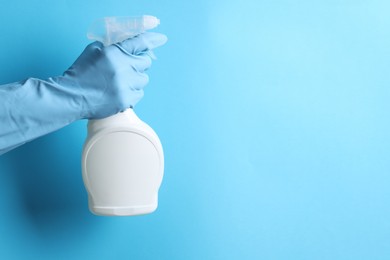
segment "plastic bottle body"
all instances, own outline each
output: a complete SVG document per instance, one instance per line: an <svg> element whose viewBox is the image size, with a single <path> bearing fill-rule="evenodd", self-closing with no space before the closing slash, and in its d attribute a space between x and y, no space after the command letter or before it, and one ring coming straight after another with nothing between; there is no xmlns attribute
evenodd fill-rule
<svg viewBox="0 0 390 260"><path fill-rule="evenodd" d="M161 142L153 129L139 119L131 108L121 113L100 120L89 120L88 127L88 135L84 146L82 160L82 170L83 180L88 194L90 211L98 215L121 216L127 216L151 213L158 207L158 190L162 180L164 168L164 157ZM156 27L160 22L156 17L145 15L136 17L106 17L95 22L88 31L87 38L102 42L106 46L119 42Z"/></svg>
<svg viewBox="0 0 390 260"><path fill-rule="evenodd" d="M138 118L131 108L123 112L104 119L96 120L90 120L88 124L88 135L84 146L82 160L82 172L84 184L88 193L90 211L98 215L127 216L151 213L158 207L158 191L162 180L164 168L164 157L161 143L155 132L145 123Z"/></svg>

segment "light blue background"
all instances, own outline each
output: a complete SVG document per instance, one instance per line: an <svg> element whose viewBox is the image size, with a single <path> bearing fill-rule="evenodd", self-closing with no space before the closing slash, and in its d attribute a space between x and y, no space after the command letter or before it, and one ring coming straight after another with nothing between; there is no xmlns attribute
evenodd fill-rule
<svg viewBox="0 0 390 260"><path fill-rule="evenodd" d="M85 36L88 25L101 16L151 14L159 17L162 23L158 30L168 35L169 43L155 52L158 57L149 73L151 80L145 91L145 97L136 108L138 115L155 129L163 142L166 158L165 178L160 191L159 209L153 214L140 217L107 218L90 215L87 206L87 198L81 178L80 157L85 135L85 122L78 122L0 157L0 259L355 259L390 259L390 2L385 0L337 0L317 1L303 0L179 1L146 1L14 0L2 4L0 10L0 85L33 76L43 78L60 74L75 60L88 42Z"/></svg>

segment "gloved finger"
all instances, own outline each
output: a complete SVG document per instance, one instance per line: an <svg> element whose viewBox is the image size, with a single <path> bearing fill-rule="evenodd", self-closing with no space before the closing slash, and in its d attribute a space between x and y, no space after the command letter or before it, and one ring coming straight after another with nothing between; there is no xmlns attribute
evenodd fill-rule
<svg viewBox="0 0 390 260"><path fill-rule="evenodd" d="M137 54L151 50L160 46L161 46L167 42L167 37L163 34L151 32L146 32L141 34L117 44L114 44L118 47L123 51L127 52L131 54Z"/></svg>
<svg viewBox="0 0 390 260"><path fill-rule="evenodd" d="M129 84L128 88L132 91L138 90L137 91L141 90L147 85L149 81L149 77L146 73L138 72L137 73L137 80L132 82L129 82Z"/></svg>
<svg viewBox="0 0 390 260"><path fill-rule="evenodd" d="M154 53L153 50L147 50L147 51L139 53L138 55L147 55L152 59L154 60L157 59L157 58Z"/></svg>
<svg viewBox="0 0 390 260"><path fill-rule="evenodd" d="M133 61L131 65L134 70L138 72L143 72L150 68L152 64L152 60L149 54L147 53L143 53L139 55L131 55L131 58L134 59L134 63Z"/></svg>

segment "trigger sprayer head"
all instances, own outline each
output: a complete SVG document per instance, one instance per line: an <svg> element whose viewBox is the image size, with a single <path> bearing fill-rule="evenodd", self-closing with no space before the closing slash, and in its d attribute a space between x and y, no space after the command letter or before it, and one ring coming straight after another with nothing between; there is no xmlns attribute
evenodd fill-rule
<svg viewBox="0 0 390 260"><path fill-rule="evenodd" d="M143 15L143 23L145 30L149 30L154 28L158 26L160 24L160 20L157 17L149 15Z"/></svg>
<svg viewBox="0 0 390 260"><path fill-rule="evenodd" d="M105 17L95 21L88 30L87 37L92 40L100 41L106 46L116 43L120 42L127 39L135 36L148 30L152 29L156 27L160 24L160 20L154 16L146 15L141 16L127 17Z"/></svg>

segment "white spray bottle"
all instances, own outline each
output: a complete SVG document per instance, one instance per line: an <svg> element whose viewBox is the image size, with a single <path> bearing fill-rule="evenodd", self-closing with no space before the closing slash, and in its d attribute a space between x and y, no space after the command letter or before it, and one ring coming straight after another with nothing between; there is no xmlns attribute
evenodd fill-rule
<svg viewBox="0 0 390 260"><path fill-rule="evenodd" d="M117 216L128 216L152 213L158 206L158 191L162 181L164 168L164 157L161 143L157 135L152 128L138 118L132 109L128 109L123 112L103 119L88 121L88 135L83 149L82 162L82 173L84 184L88 193L89 207L91 212L98 215ZM108 17L97 21L93 24L88 33L88 38L101 41L105 46L119 42L155 27L159 24L159 20L152 16L143 16L139 17Z"/></svg>

